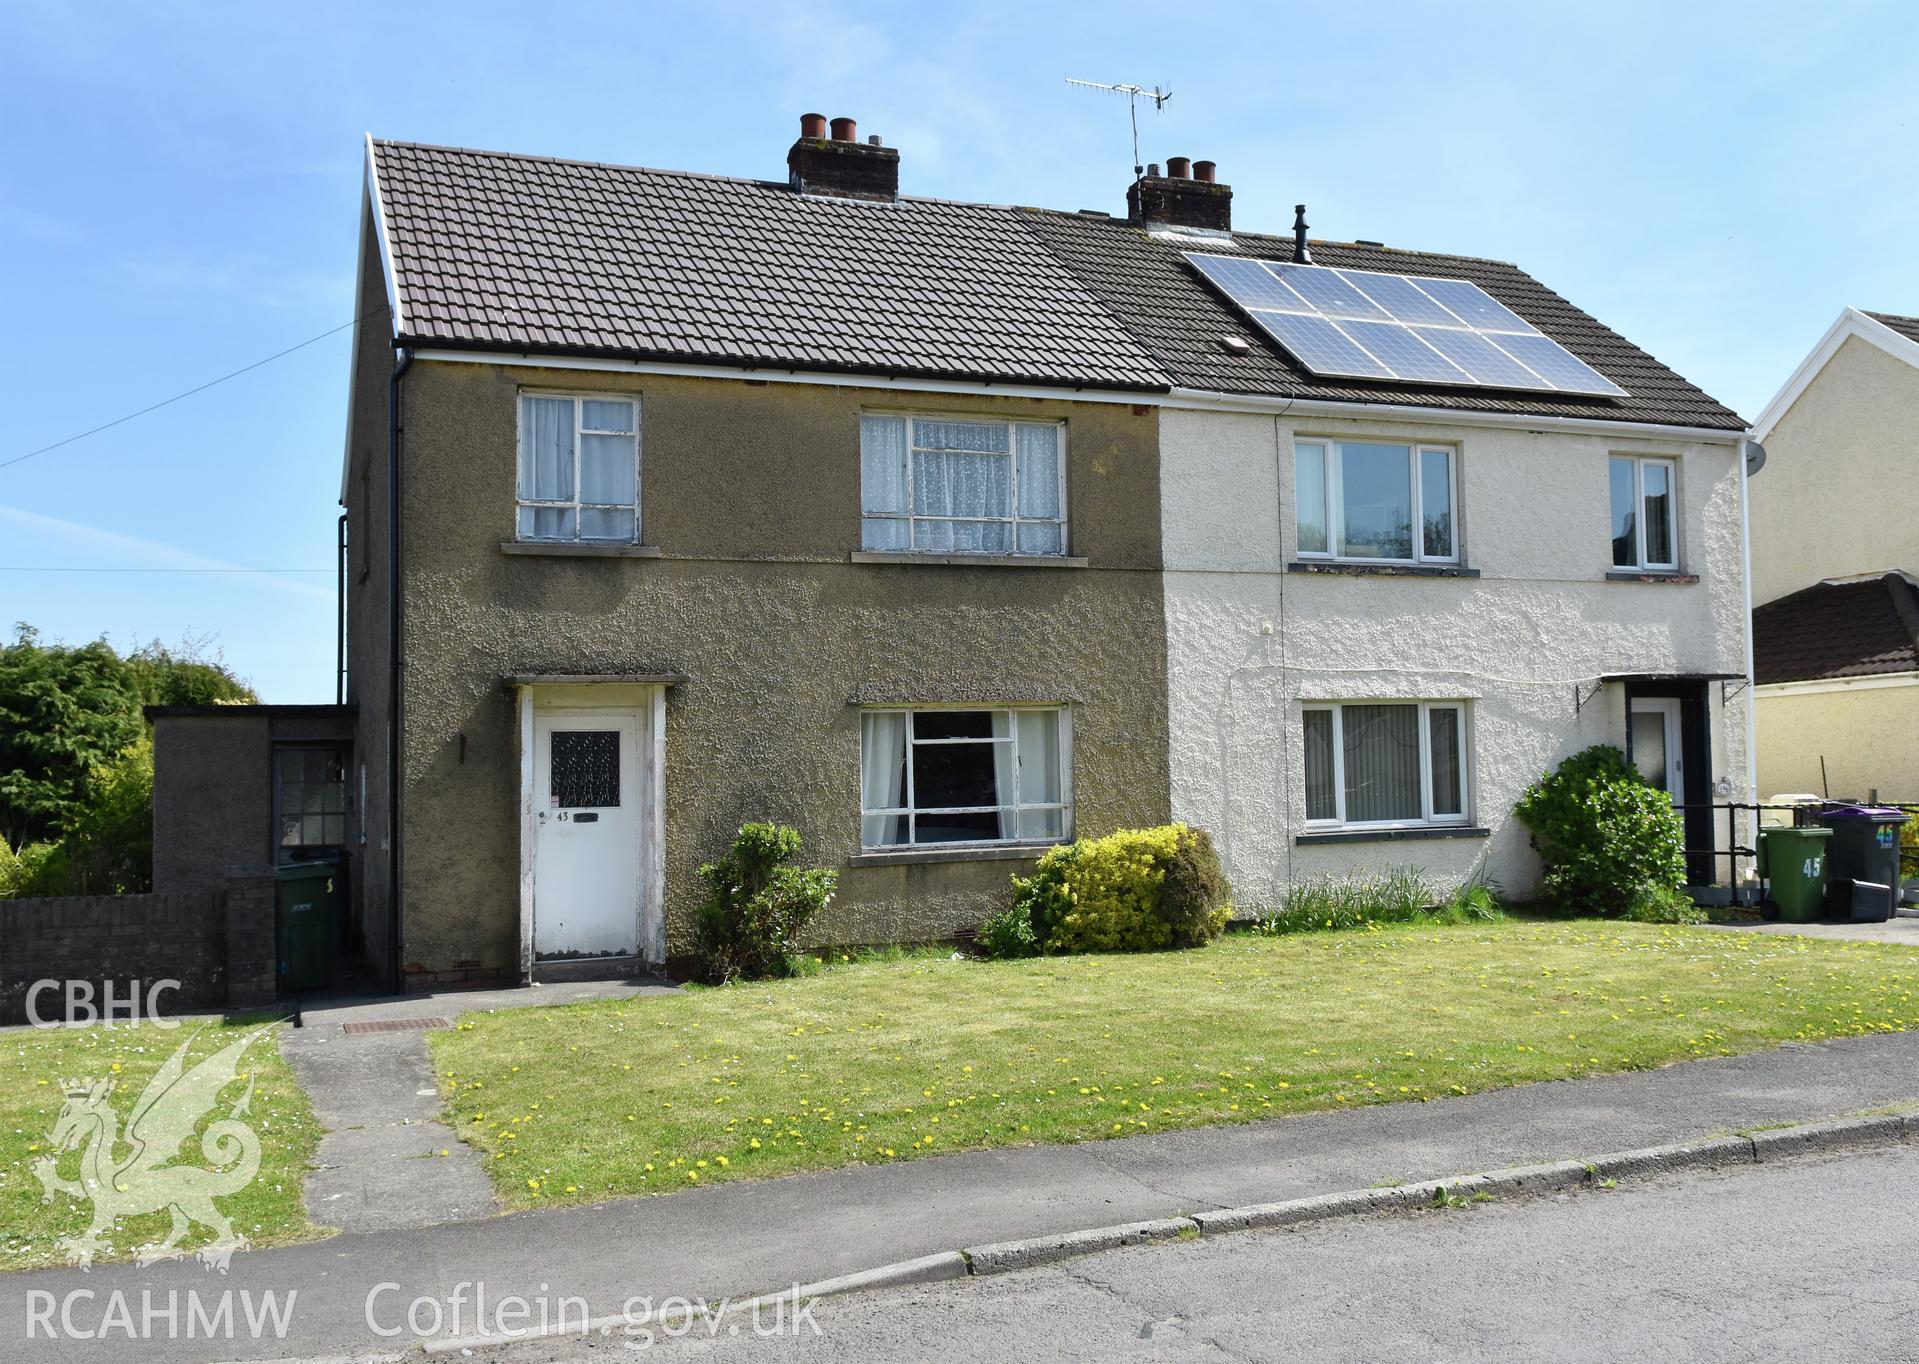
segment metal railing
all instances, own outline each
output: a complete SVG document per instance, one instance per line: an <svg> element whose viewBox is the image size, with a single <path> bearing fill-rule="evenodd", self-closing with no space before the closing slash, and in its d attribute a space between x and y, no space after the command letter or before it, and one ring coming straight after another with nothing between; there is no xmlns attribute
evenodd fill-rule
<svg viewBox="0 0 1919 1364"><path fill-rule="evenodd" d="M1706 848L1685 847L1690 866L1692 858L1714 858L1714 885L1719 885L1717 859L1727 859L1725 884L1737 894L1743 887L1757 886L1757 847L1740 843L1738 825L1741 812L1752 814L1752 832L1764 826L1766 813L1789 814L1790 820L1775 821L1801 827L1818 824L1822 810L1845 805L1868 805L1901 810L1912 821L1919 821L1919 804L1894 801L1826 799L1816 803L1781 804L1726 802L1676 804L1675 808L1683 814L1701 809L1711 812L1716 827L1720 812L1724 812L1725 845ZM1919 876L1919 848L1901 839L1901 877ZM1741 876L1742 860L1751 860L1754 875L1749 879Z"/></svg>

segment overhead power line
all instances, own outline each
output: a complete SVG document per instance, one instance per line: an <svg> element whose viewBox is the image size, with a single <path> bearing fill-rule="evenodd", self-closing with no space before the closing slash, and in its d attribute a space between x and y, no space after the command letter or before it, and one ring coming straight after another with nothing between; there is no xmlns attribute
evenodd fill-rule
<svg viewBox="0 0 1919 1364"><path fill-rule="evenodd" d="M298 351L387 311L385 304L378 308L268 356L145 407L39 448L0 462L0 469L4 469L112 428L180 401Z"/></svg>
<svg viewBox="0 0 1919 1364"><path fill-rule="evenodd" d="M12 566L0 565L0 572L45 573L196 573L219 574L332 574L338 571L332 568L224 567L149 567L127 566L97 567L38 566Z"/></svg>

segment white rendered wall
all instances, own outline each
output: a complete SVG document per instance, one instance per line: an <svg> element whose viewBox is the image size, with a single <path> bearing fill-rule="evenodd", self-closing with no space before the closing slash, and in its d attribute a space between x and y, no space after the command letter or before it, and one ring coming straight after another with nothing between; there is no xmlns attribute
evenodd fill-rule
<svg viewBox="0 0 1919 1364"><path fill-rule="evenodd" d="M1596 742L1624 745L1624 688L1594 680L1612 674L1743 674L1744 656L1738 469L1734 447L1394 422L1294 419L1165 409L1160 416L1173 816L1214 832L1244 912L1278 903L1297 880L1352 868L1419 867L1446 884L1482 875L1516 896L1536 888L1539 863L1511 809L1525 787L1562 758ZM1490 837L1295 845L1305 821L1299 746L1301 701L1460 699L1470 701L1469 815ZM1456 449L1462 560L1479 578L1287 573L1296 557L1292 469L1294 436L1448 443ZM1669 456L1680 461L1681 568L1701 581L1682 585L1611 581L1607 458L1613 453ZM1712 773L1687 773L1689 797L1746 799L1746 696L1708 685Z"/></svg>

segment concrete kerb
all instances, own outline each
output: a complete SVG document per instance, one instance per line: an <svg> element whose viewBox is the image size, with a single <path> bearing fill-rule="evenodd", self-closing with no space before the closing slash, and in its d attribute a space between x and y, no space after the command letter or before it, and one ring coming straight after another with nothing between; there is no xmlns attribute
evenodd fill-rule
<svg viewBox="0 0 1919 1364"><path fill-rule="evenodd" d="M1448 1198L1470 1200L1476 1195L1539 1195L1640 1176L1777 1161L1791 1156L1919 1139L1919 1112L1833 1120L1606 1154L1586 1160L1568 1160L1384 1187L1335 1193L999 1243L918 1257L724 1305L726 1314L877 1288L908 1286L1008 1272L1124 1247L1173 1240L1195 1233L1210 1236L1255 1229L1297 1226L1337 1218L1433 1207ZM422 1352L431 1355L498 1347L548 1335L581 1334L578 1330L515 1336L450 1338L426 1343ZM611 1316L586 1322L586 1334L614 1335L627 1324L625 1317Z"/></svg>
<svg viewBox="0 0 1919 1364"><path fill-rule="evenodd" d="M1200 1229L1195 1218L1177 1217L1115 1225L1078 1232L991 1244L961 1251L971 1274L982 1275L1001 1273L1092 1253L1197 1233Z"/></svg>

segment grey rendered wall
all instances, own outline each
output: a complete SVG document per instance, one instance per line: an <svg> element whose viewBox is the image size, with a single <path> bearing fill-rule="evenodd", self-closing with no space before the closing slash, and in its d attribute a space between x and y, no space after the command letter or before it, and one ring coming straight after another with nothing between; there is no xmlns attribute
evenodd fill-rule
<svg viewBox="0 0 1919 1364"><path fill-rule="evenodd" d="M269 718L263 713L202 716L158 716L154 722L153 887L161 895L214 890L224 886L230 867L270 862L272 842L272 804Z"/></svg>
<svg viewBox="0 0 1919 1364"><path fill-rule="evenodd" d="M1125 405L909 395L834 387L420 362L408 378L406 404L406 954L428 973L511 967L517 957L518 775L513 702L501 679L512 674L685 673L667 695L665 864L669 954L683 952L698 863L718 855L741 821L769 817L797 825L815 862L842 868L841 894L820 931L827 942L927 939L972 926L1006 899L1010 861L908 866L858 866L858 701L1064 701L1075 705L1077 828L1090 833L1163 820L1167 809L1164 620L1160 605L1157 428L1152 413ZM858 564L858 415L863 408L985 412L1068 421L1070 538L1089 569ZM644 534L660 559L533 557L500 552L513 530L516 397L522 388L627 392L642 401Z"/></svg>
<svg viewBox="0 0 1919 1364"><path fill-rule="evenodd" d="M387 479L389 377L396 361L382 267L370 210L363 203L356 315L364 320L355 328L343 486L344 505L349 519L349 562L346 587L348 630L348 698L360 710L349 789L357 815L349 835L353 845L354 902L364 931L366 956L376 967L388 962L388 718L389 706Z"/></svg>

